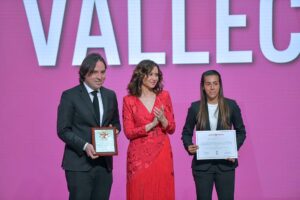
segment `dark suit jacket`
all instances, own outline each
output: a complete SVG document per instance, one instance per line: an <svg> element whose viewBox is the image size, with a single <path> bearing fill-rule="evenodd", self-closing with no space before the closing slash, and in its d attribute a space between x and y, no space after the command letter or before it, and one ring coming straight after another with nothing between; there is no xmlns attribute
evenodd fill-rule
<svg viewBox="0 0 300 200"><path fill-rule="evenodd" d="M225 101L229 107L230 111L230 123L236 131L237 143L238 150L242 145L246 137L246 133L240 109L236 102L233 100L225 98ZM195 127L197 123L197 115L199 111L200 105L200 100L192 103L188 111L185 124L183 128L182 136L182 140L185 148L188 152L188 146L193 144L192 139ZM218 165L221 170L232 170L238 166L238 161L236 160L233 164L231 161L223 160L197 160L195 154L192 164L192 170L208 170L213 163ZM224 130L224 128L220 127L220 118L218 118L217 130ZM210 126L208 122L206 125L206 130L210 130Z"/></svg>
<svg viewBox="0 0 300 200"><path fill-rule="evenodd" d="M58 107L57 130L59 138L65 142L65 147L62 166L65 170L78 171L87 171L96 165L105 163L106 167L110 172L112 169L112 157L110 156L103 157L93 160L89 158L83 150L83 148L86 142L92 144L91 127L99 127L100 125L97 119L94 111L92 102L84 85L80 83L80 85L65 91L62 94L60 103ZM111 124L119 130L121 130L119 118L118 105L116 96L113 91L101 86L100 91L103 103L104 111L103 115L102 126L108 126Z"/></svg>

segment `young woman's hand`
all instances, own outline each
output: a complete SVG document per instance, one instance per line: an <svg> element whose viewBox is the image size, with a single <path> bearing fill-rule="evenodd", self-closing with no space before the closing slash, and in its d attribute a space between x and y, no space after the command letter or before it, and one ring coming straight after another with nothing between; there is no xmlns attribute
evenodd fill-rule
<svg viewBox="0 0 300 200"><path fill-rule="evenodd" d="M191 154L195 154L197 151L199 147L197 146L199 145L189 145L188 148L189 153Z"/></svg>

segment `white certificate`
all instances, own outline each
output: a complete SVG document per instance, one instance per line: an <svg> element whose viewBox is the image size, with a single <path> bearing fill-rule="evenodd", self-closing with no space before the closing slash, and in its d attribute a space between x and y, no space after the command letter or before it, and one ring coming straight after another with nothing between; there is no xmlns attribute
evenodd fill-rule
<svg viewBox="0 0 300 200"><path fill-rule="evenodd" d="M236 131L234 130L219 130L215 131L196 131L196 143L199 147L197 151L197 160L219 159L236 158L238 157L236 138Z"/></svg>

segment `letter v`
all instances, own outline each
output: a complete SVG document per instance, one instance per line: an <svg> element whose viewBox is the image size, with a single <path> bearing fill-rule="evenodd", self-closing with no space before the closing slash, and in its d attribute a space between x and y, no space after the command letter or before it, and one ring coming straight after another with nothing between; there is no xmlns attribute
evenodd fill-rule
<svg viewBox="0 0 300 200"><path fill-rule="evenodd" d="M49 31L47 40L46 38L43 29L40 12L39 11L38 5L36 0L23 0L24 5L30 29L32 36L35 49L39 65L42 66L54 66L56 63L57 57L63 22L66 3L66 0L53 0L52 14L51 12Z"/></svg>

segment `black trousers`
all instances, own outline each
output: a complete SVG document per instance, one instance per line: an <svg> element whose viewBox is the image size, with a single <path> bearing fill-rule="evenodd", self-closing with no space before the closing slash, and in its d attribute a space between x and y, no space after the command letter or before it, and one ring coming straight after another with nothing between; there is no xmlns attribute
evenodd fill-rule
<svg viewBox="0 0 300 200"><path fill-rule="evenodd" d="M109 200L110 193L112 184L112 172L107 170L106 168L100 165L97 165L90 170L85 172L86 171L65 171L66 177L69 193L69 200Z"/></svg>
<svg viewBox="0 0 300 200"><path fill-rule="evenodd" d="M212 165L207 171L193 170L193 175L195 183L197 196L197 200L211 200L212 198L212 194L214 183L218 197L218 200L234 200L234 192L235 174L235 170L223 171L219 169L217 165Z"/></svg>

